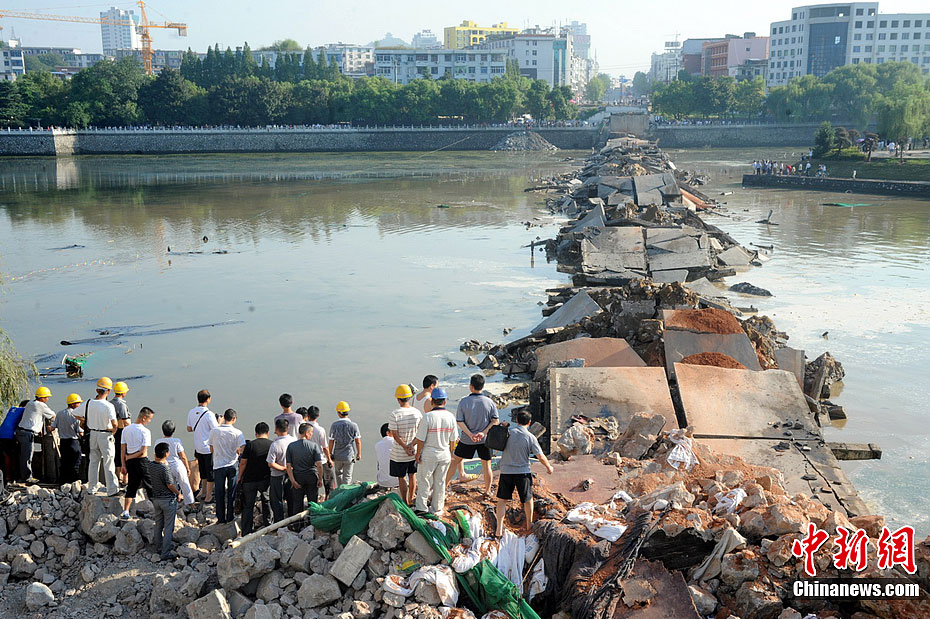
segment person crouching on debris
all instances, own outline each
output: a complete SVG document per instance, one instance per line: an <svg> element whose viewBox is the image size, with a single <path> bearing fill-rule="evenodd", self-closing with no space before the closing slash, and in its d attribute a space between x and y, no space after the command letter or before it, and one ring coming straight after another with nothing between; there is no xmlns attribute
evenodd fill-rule
<svg viewBox="0 0 930 619"><path fill-rule="evenodd" d="M413 392L409 385L399 385L395 391L395 397L400 407L390 413L388 424L395 443L391 450L389 467L391 476L398 479L400 496L408 506L413 505L416 494L416 481L417 465L415 443L417 430L423 414L412 405Z"/></svg>
<svg viewBox="0 0 930 619"><path fill-rule="evenodd" d="M184 498L178 487L178 482L168 465L167 460L170 450L169 442L160 442L155 445L154 454L155 460L147 466L151 487L149 496L154 508L155 530L155 548L162 560L170 560L176 557L172 550L172 540L178 505Z"/></svg>
<svg viewBox="0 0 930 619"><path fill-rule="evenodd" d="M361 460L361 436L358 426L349 419L350 407L348 403L340 400L335 407L339 418L331 425L329 435L329 446L334 468L334 482L336 486L352 484L354 463Z"/></svg>
<svg viewBox="0 0 930 619"><path fill-rule="evenodd" d="M496 517L497 522L496 537L502 537L507 506L516 488L525 513L525 529L528 534L531 529L534 508L532 488L533 478L530 467L530 457L535 454L549 475L553 474L553 468L544 454L535 436L529 432L528 427L531 422L531 417L529 413L522 411L516 414L517 426L510 429L509 436L500 460L500 473L497 494Z"/></svg>
<svg viewBox="0 0 930 619"><path fill-rule="evenodd" d="M120 446L122 459L121 474L128 478L124 500L124 509L120 518L127 521L130 517L129 509L140 487L144 487L147 493L150 492L150 487L147 468L148 460L148 449L152 446L151 433L146 427L154 416L154 411L147 407L143 407L138 414L136 422L123 429Z"/></svg>
<svg viewBox="0 0 930 619"><path fill-rule="evenodd" d="M446 476L452 460L452 442L456 434L457 427L454 415L445 408L446 394L443 389L438 387L432 390L432 409L423 416L417 431L416 440L419 486L416 496L416 511L423 513L428 511L437 515L443 513L446 493Z"/></svg>
<svg viewBox="0 0 930 619"><path fill-rule="evenodd" d="M53 426L58 431L60 444L59 448L61 455L60 482L65 483L73 482L79 479L82 454L80 440L83 434L82 424L85 419L79 414L83 411L77 410L83 402L79 394L72 393L66 399L67 407L56 414Z"/></svg>

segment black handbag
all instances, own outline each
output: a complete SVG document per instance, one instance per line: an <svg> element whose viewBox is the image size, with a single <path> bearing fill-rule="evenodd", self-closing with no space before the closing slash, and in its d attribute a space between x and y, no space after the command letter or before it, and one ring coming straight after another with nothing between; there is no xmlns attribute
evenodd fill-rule
<svg viewBox="0 0 930 619"><path fill-rule="evenodd" d="M499 451L503 451L509 439L509 424L505 422L505 423L492 426L488 431L485 443L488 448Z"/></svg>

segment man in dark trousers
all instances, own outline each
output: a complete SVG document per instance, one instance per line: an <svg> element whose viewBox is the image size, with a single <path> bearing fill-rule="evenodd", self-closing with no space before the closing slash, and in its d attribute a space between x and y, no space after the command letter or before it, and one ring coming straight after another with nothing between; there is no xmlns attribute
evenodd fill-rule
<svg viewBox="0 0 930 619"><path fill-rule="evenodd" d="M553 474L553 468L544 454L535 436L529 432L528 427L532 421L529 413L522 411L516 414L517 426L510 426L509 438L500 458L500 473L497 494L496 517L497 521L496 534L498 538L502 536L507 505L511 501L514 490L517 490L525 515L524 525L526 533L530 533L534 509L532 485L533 477L530 467L530 459L534 454L545 468L548 474Z"/></svg>
<svg viewBox="0 0 930 619"><path fill-rule="evenodd" d="M243 490L243 499L241 517L241 526L242 534L246 535L252 532L254 528L254 508L257 498L261 498L263 523L269 521L269 501L268 496L270 480L270 470L266 460L271 443L269 439L269 427L267 423L261 422L255 425L255 438L247 442L240 459L237 485L241 483Z"/></svg>
<svg viewBox="0 0 930 619"><path fill-rule="evenodd" d="M59 446L61 457L60 483L67 483L73 482L79 479L82 454L80 440L83 434L82 424L84 419L81 413L80 406L83 402L82 398L77 393L72 393L66 398L67 407L57 413L53 425L59 435Z"/></svg>
<svg viewBox="0 0 930 619"><path fill-rule="evenodd" d="M292 486L293 499L289 507L289 516L295 515L304 509L304 496L310 502L317 502L323 483L323 454L318 444L311 440L313 426L309 423L304 423L299 426L298 432L300 437L288 445L286 451L286 471Z"/></svg>

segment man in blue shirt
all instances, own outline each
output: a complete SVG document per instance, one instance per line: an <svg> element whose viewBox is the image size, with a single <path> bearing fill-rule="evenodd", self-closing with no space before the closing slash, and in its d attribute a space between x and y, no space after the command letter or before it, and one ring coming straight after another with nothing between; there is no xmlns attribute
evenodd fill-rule
<svg viewBox="0 0 930 619"><path fill-rule="evenodd" d="M502 537L506 510L516 488L525 513L525 529L527 534L531 532L534 507L532 488L533 478L530 467L530 457L535 454L549 474L553 474L553 468L544 454L535 436L529 432L528 427L531 422L531 417L529 413L522 411L516 414L517 427L511 426L508 439L500 460L500 474L497 494L496 517L497 522L496 537Z"/></svg>

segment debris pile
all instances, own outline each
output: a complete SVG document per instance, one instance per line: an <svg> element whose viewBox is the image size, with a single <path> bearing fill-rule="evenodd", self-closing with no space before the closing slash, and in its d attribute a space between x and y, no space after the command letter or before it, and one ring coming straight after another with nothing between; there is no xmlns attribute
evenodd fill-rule
<svg viewBox="0 0 930 619"><path fill-rule="evenodd" d="M489 150L496 151L556 151L559 149L536 132L526 131L518 131L508 135Z"/></svg>

